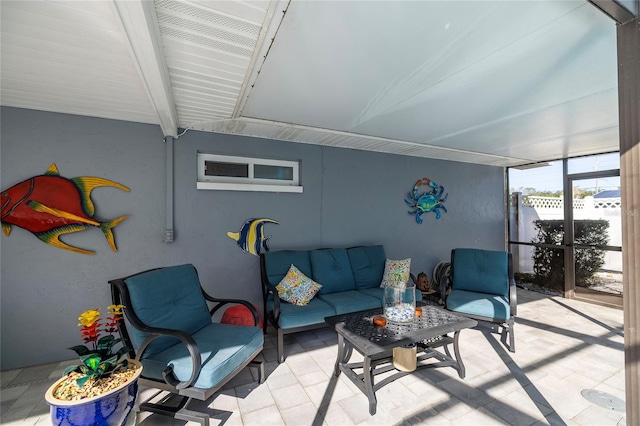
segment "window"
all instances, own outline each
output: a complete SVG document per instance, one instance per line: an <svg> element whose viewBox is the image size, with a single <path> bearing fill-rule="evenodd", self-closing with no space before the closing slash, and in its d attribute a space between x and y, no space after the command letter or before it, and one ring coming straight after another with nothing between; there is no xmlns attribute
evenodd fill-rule
<svg viewBox="0 0 640 426"><path fill-rule="evenodd" d="M620 168L620 156L619 152L595 155L572 158L568 159L568 174L573 174L586 173L607 170L615 170Z"/></svg>
<svg viewBox="0 0 640 426"><path fill-rule="evenodd" d="M607 153L567 159L545 163L543 167L517 167L508 169L509 193L509 242L513 257L514 272L519 272L519 283L530 283L564 293L566 297L573 297L585 300L596 300L600 304L620 306L622 302L622 217L620 198L619 153Z"/></svg>
<svg viewBox="0 0 640 426"><path fill-rule="evenodd" d="M252 191L289 192L303 193L303 187L299 185L299 162L256 158L198 153L198 180L197 189L223 190Z"/></svg>

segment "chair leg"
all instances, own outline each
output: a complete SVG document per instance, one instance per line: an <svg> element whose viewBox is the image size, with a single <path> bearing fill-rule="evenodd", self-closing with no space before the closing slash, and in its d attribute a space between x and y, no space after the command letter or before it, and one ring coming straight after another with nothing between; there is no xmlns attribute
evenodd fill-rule
<svg viewBox="0 0 640 426"><path fill-rule="evenodd" d="M514 326L515 324L512 322L510 325L509 335L510 339L510 341L509 348L510 352L515 352L515 345Z"/></svg>
<svg viewBox="0 0 640 426"><path fill-rule="evenodd" d="M261 361L259 361L254 360L250 362L250 364L258 369L258 380L260 384L263 384L265 380L265 376L264 363Z"/></svg>
<svg viewBox="0 0 640 426"><path fill-rule="evenodd" d="M284 341L283 334L284 334L281 328L278 328L277 331L278 331L277 342L277 355L278 363L283 363L284 361Z"/></svg>
<svg viewBox="0 0 640 426"><path fill-rule="evenodd" d="M183 420L196 422L203 426L209 426L210 422L210 417L206 414L190 410L184 408L175 414L175 418L179 420Z"/></svg>
<svg viewBox="0 0 640 426"><path fill-rule="evenodd" d="M506 322L502 324L501 342L508 347L509 352L515 353L515 346L514 325L514 321L515 320L511 319ZM507 333L509 338L509 342L507 345Z"/></svg>
<svg viewBox="0 0 640 426"><path fill-rule="evenodd" d="M171 406L163 405L162 402L166 402L166 399L176 395L171 393L167 398L163 399L160 403L156 403L144 402L139 405L138 411L148 411L157 414L171 417L180 420L193 421L198 423L203 426L209 426L210 417L205 413L194 411L187 408L190 403L192 402L193 398L188 398L183 396L177 406Z"/></svg>
<svg viewBox="0 0 640 426"><path fill-rule="evenodd" d="M267 307L266 300L264 300L263 303L263 334L265 335L267 334L268 320L267 311Z"/></svg>

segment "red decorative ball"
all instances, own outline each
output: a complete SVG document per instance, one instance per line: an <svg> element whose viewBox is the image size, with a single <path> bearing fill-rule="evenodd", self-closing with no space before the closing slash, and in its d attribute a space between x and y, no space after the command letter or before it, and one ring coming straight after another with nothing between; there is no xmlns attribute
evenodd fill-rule
<svg viewBox="0 0 640 426"><path fill-rule="evenodd" d="M243 305L236 305L226 309L222 317L220 322L226 324L236 325L251 326L255 326L254 319L253 315L249 308ZM258 312L258 317L260 322L259 325L262 330L263 326L262 318L258 309L254 306Z"/></svg>

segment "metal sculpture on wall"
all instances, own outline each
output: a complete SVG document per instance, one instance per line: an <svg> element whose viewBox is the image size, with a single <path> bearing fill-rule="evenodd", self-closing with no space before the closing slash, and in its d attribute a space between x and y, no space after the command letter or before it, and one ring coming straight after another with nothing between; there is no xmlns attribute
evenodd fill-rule
<svg viewBox="0 0 640 426"><path fill-rule="evenodd" d="M421 224L423 221L421 217L422 213L433 212L436 214L436 219L440 219L442 210L447 213L447 208L443 205L448 196L448 192L443 198L444 187L439 185L428 178L424 177L416 182L412 191L408 195L408 199L404 200L407 205L413 209L409 211L409 215L415 215L417 224ZM427 191L420 193L421 187L425 187Z"/></svg>
<svg viewBox="0 0 640 426"><path fill-rule="evenodd" d="M267 242L270 236L264 237L264 227L265 223L271 223L278 224L280 223L272 219L264 218L257 219L248 219L238 232L227 232L227 236L236 241L239 247L245 252L257 256L259 256L262 246L266 251L270 251L267 245Z"/></svg>
<svg viewBox="0 0 640 426"><path fill-rule="evenodd" d="M89 226L100 227L113 251L117 251L112 229L130 216L123 216L111 221L101 222L94 219L95 207L91 199L91 191L97 187L110 186L129 192L129 188L113 181L97 177L82 176L69 179L60 176L56 164L51 164L45 174L32 177L1 192L1 222L4 235L9 236L13 225L25 229L47 244L60 248L83 254L95 254L91 251L71 246L59 240L60 235L86 230Z"/></svg>

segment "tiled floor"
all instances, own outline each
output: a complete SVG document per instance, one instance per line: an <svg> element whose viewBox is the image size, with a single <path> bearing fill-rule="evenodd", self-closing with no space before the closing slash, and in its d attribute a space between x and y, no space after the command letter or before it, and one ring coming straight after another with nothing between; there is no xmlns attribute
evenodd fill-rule
<svg viewBox="0 0 640 426"><path fill-rule="evenodd" d="M451 368L424 370L404 377L377 391L378 409L376 416L369 416L367 398L342 374L338 379L332 375L337 345L336 334L329 328L290 336L286 343L287 360L282 364L277 364L273 334L267 335L264 353L268 379L258 387L254 373L247 369L228 384L224 391L201 404L211 412L211 425L362 425L366 424L499 425L625 425L624 413L591 403L581 395L581 391L592 389L624 400L623 311L549 296L520 289L518 293L518 316L516 322L516 353L510 353L501 345L498 335L485 330L466 330L461 333L460 345L468 376L462 381ZM61 373L66 362L1 372L1 423L8 425L48 425L48 408L43 399L44 391ZM138 417L141 425L184 425L185 421L178 421L142 412ZM143 397L149 394L149 389L141 391Z"/></svg>

